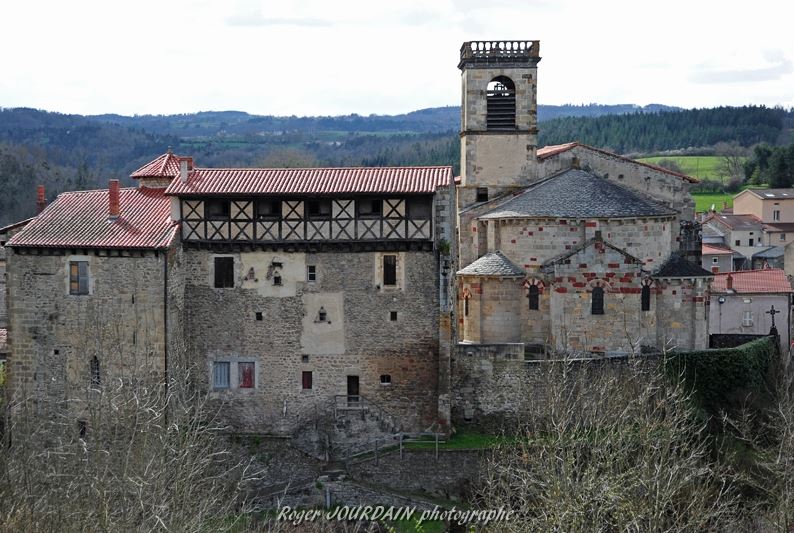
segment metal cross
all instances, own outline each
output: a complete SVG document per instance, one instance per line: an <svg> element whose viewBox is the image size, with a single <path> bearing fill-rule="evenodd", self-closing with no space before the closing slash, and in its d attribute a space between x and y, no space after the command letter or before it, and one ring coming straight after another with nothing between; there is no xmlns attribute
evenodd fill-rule
<svg viewBox="0 0 794 533"><path fill-rule="evenodd" d="M770 311L767 311L766 314L770 314L772 319L772 328L776 327L775 326L775 315L783 312L782 311L776 310L775 311L774 305L772 305Z"/></svg>

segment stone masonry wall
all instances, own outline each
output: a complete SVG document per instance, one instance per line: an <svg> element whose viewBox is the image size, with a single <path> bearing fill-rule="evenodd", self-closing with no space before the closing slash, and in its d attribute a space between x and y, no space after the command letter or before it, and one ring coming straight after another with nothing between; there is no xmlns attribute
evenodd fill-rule
<svg viewBox="0 0 794 533"><path fill-rule="evenodd" d="M405 252L398 254L398 289L380 287L379 267L383 252L342 253L252 252L229 254L235 261L235 288L219 289L212 287L213 253L207 251L185 250L187 330L192 355L206 364L205 385L209 390L213 361L255 362L256 386L251 389L233 388L211 391L216 403L223 404L222 417L235 430L259 432L289 432L317 406L327 406L334 396L347 394L347 375L359 376L361 396L376 402L409 430L423 429L436 421L438 406L437 392L439 315L437 259L435 252ZM282 262L282 286L274 287L266 271L273 262ZM313 389L302 388L302 371L313 371ZM309 284L304 276L306 265L316 266L317 281ZM319 322L318 311L321 306L327 311L327 322ZM390 375L391 384L381 384L381 375ZM396 321L391 320L391 312L396 312Z"/></svg>
<svg viewBox="0 0 794 533"><path fill-rule="evenodd" d="M10 393L14 401L29 398L60 400L84 397L91 383L90 360L95 356L99 358L102 384L109 383L116 377L162 377L164 358L164 255L147 252L145 256L109 257L91 254L81 255L21 255L8 248L8 285L10 309L9 340L11 352L8 377ZM85 260L89 262L90 295L70 295L68 289L69 260Z"/></svg>

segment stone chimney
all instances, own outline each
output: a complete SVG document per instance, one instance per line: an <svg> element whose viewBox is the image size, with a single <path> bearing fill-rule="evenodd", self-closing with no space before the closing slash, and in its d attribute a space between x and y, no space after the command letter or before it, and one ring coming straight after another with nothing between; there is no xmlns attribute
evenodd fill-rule
<svg viewBox="0 0 794 533"><path fill-rule="evenodd" d="M183 158L180 158L180 181L183 183L187 183L188 173L193 167L193 161L192 157L187 157Z"/></svg>
<svg viewBox="0 0 794 533"><path fill-rule="evenodd" d="M731 290L733 290L733 278L731 274L728 274L726 278L726 289L730 291Z"/></svg>
<svg viewBox="0 0 794 533"><path fill-rule="evenodd" d="M111 220L116 219L120 214L120 202L119 179L113 179L109 181L109 194L108 217Z"/></svg>
<svg viewBox="0 0 794 533"><path fill-rule="evenodd" d="M41 213L47 205L45 193L45 189L44 185L37 185L37 213Z"/></svg>

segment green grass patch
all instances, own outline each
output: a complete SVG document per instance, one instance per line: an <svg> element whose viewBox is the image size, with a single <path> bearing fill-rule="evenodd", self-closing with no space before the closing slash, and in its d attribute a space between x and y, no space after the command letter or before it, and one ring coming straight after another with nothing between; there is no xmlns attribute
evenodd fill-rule
<svg viewBox="0 0 794 533"><path fill-rule="evenodd" d="M640 162L658 165L659 161L664 160L672 160L676 162L684 173L702 180L706 179L717 180L721 180L722 174L719 169L721 156L658 156L638 159Z"/></svg>
<svg viewBox="0 0 794 533"><path fill-rule="evenodd" d="M726 202L728 208L733 208L733 194L729 193L692 193L692 196L695 202L695 208L696 212L703 212L708 211L713 204L717 211L721 211L725 206Z"/></svg>

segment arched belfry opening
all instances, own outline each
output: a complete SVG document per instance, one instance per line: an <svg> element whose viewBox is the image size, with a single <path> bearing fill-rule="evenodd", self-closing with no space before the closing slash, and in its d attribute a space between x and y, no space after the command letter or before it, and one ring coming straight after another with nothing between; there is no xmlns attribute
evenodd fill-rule
<svg viewBox="0 0 794 533"><path fill-rule="evenodd" d="M514 82L509 78L505 76L499 76L490 81L486 91L487 111L486 122L487 130L516 130L516 94Z"/></svg>

